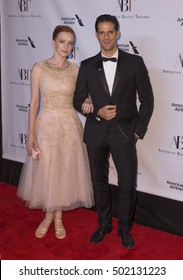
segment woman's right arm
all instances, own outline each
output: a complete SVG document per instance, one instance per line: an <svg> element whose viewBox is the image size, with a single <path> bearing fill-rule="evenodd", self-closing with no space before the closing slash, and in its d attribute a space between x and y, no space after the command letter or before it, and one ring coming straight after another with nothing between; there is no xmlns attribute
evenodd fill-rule
<svg viewBox="0 0 183 280"><path fill-rule="evenodd" d="M33 147L37 147L37 145L35 137L35 123L38 111L40 96L40 80L41 70L38 64L34 64L33 68L32 66L31 79L31 97L29 113L28 118L28 127L27 138L26 149L29 155L32 155L32 149Z"/></svg>

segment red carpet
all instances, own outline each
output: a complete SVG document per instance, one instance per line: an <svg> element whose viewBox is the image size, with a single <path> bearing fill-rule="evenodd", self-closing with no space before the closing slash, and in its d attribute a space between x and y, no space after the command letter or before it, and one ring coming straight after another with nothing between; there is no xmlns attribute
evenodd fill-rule
<svg viewBox="0 0 183 280"><path fill-rule="evenodd" d="M67 232L67 237L62 240L58 240L54 235L54 227L52 225L48 233L44 238L40 240L35 237L34 233L43 216L43 212L38 210L31 210L25 207L24 203L17 198L16 193L17 188L0 182L0 258L3 260L129 260L183 260L183 238L178 236L140 225L135 224L132 230L132 234L135 241L135 245L134 249L130 250L125 249L121 244L121 240L117 235L117 219L113 218L113 229L112 233L107 234L105 240L98 244L94 245L89 243L90 236L97 226L97 213L93 211L80 208L75 210L63 213L63 219Z"/></svg>

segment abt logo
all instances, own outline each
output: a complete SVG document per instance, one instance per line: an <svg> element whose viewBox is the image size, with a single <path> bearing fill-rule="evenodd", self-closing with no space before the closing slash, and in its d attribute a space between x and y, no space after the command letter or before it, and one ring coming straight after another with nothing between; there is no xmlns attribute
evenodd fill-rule
<svg viewBox="0 0 183 280"><path fill-rule="evenodd" d="M18 0L18 8L20 12L28 12L29 8L29 2L31 2L31 0Z"/></svg>
<svg viewBox="0 0 183 280"><path fill-rule="evenodd" d="M25 145L27 141L27 135L23 133L20 133L19 135L19 139L21 144Z"/></svg>
<svg viewBox="0 0 183 280"><path fill-rule="evenodd" d="M179 54L174 66L177 67L175 66L179 66L183 67L183 53L181 53Z"/></svg>
<svg viewBox="0 0 183 280"><path fill-rule="evenodd" d="M183 150L183 136L174 136L170 144L170 147L172 147L172 146L179 150Z"/></svg>
<svg viewBox="0 0 183 280"><path fill-rule="evenodd" d="M127 12L127 11L131 12L131 1L133 0L118 0L117 6L118 4L119 7L121 12Z"/></svg>
<svg viewBox="0 0 183 280"><path fill-rule="evenodd" d="M18 78L23 81L29 81L30 80L31 70L29 69L19 69L18 72Z"/></svg>

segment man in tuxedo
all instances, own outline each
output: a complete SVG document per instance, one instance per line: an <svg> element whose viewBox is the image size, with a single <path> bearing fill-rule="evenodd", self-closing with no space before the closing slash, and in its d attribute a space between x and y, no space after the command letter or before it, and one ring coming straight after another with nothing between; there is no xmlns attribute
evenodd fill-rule
<svg viewBox="0 0 183 280"><path fill-rule="evenodd" d="M127 248L133 248L134 241L130 233L133 223L136 201L137 158L136 147L136 143L138 139L143 139L147 129L153 110L154 104L153 93L147 69L143 61L142 57L134 54L127 53L118 48L117 43L120 36L118 19L114 16L106 14L98 16L95 23L96 34L101 50L98 54L81 62L74 98L74 107L80 112L82 112L82 104L89 95L93 103L93 112L87 114L84 133L84 142L86 143L90 165L96 208L98 212L98 227L91 237L90 242L94 244L103 240L106 234L112 231L111 201L110 188L108 181L109 169L109 157L111 154L117 172L119 189L118 204L118 233L121 238L122 244Z"/></svg>

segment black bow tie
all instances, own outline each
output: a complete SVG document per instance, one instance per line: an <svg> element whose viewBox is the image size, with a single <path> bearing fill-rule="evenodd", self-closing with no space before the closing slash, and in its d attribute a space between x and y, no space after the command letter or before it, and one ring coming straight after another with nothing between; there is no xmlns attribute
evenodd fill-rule
<svg viewBox="0 0 183 280"><path fill-rule="evenodd" d="M102 57L102 61L104 62L108 61L117 62L117 58L113 57L112 58Z"/></svg>

